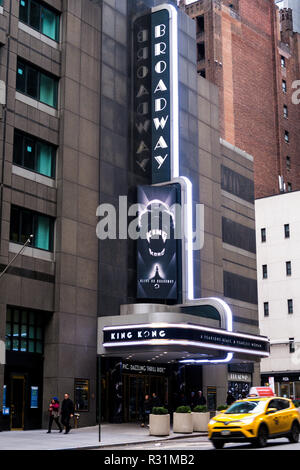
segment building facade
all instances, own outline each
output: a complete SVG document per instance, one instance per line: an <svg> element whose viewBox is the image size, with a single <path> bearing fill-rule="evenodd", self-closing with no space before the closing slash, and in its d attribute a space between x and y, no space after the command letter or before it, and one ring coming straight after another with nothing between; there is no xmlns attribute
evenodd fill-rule
<svg viewBox="0 0 300 470"><path fill-rule="evenodd" d="M53 1L42 3L13 1L4 1L0 18L4 39L1 45L1 82L3 91L1 129L1 272L20 250L30 235L34 235L33 241L18 257L0 282L1 324L1 342L6 344L5 360L1 360L1 401L4 405L3 426L7 429L37 428L48 421L47 411L50 398L56 396L62 399L65 392L69 392L82 410L80 419L83 426L95 422L96 406L96 350L98 247L95 235L96 209L99 199L99 170L100 74L101 8L96 2ZM86 388L90 393L87 401Z"/></svg>
<svg viewBox="0 0 300 470"><path fill-rule="evenodd" d="M261 361L262 383L274 383L276 393L281 396L293 397L299 400L300 396L299 342L299 291L298 287L299 283L300 255L299 251L300 223L297 209L300 195L298 191L288 194L284 194L256 200L256 227L257 249L259 318L261 331L269 336L271 344L270 357Z"/></svg>
<svg viewBox="0 0 300 470"><path fill-rule="evenodd" d="M298 33L300 33L300 6L298 1L296 0L275 0L276 5L280 10L288 8L288 9L292 9L293 19L293 30Z"/></svg>
<svg viewBox="0 0 300 470"><path fill-rule="evenodd" d="M109 204L121 213L120 197L127 197L128 207L137 201L137 187L146 187L153 192L146 137L136 148L133 132L145 132L146 121L141 121L142 127L134 125L137 113L133 111L133 97L147 95L146 88L139 88L137 96L132 93L136 78L144 79L145 63L136 75L135 60L146 60L145 51L134 54L132 28L137 17L147 15L163 2L131 1L50 0L46 2L4 0L0 16L1 63L0 67L1 103L0 202L1 212L0 261L2 274L11 261L10 267L0 278L0 400L2 404L1 429L32 429L47 425L49 398L69 392L80 415L79 426L95 425L99 412L97 398L101 395L101 418L113 421L130 421L139 419L139 402L145 392L158 391L162 401L174 407L180 394L187 396L193 390L203 390L211 409L224 402L228 387L241 393L259 382L259 358L268 354L268 340L259 335L256 292L253 163L251 155L224 139L220 141L218 89L196 73L196 34L194 22L181 10L173 34L178 34L178 118L172 120L178 125L179 173L193 188L192 202L204 205L204 245L185 261L194 280L192 286L194 299L218 298L195 308L188 300L189 285L183 280L178 300L137 298L137 242L123 237L99 239L97 229L102 208ZM174 323L179 324L180 333L187 322L193 323L192 330L200 334L210 331L212 344L196 348L177 347L170 353L164 349L128 350L123 345L113 350L103 345L107 327L126 326L126 332L135 323L153 324L154 319L169 322L169 330ZM185 364L179 361L198 358L224 363ZM237 340L240 346L232 358L228 342L234 345ZM156 155L156 162L162 167L165 156ZM154 110L162 110L164 102L161 97ZM163 36L165 29L156 29L157 37ZM165 140L160 138L158 148L164 148ZM162 54L166 51L161 44L156 51ZM164 82L155 91L164 91ZM156 71L164 72L162 62ZM178 11L167 6L164 11ZM139 106L141 116L146 108ZM182 274L178 268L178 283Z"/></svg>
<svg viewBox="0 0 300 470"><path fill-rule="evenodd" d="M255 188L255 197L264 197L284 191L298 190L300 182L300 171L298 153L299 143L299 107L293 98L295 91L294 82L299 79L299 35L293 27L293 12L290 8L279 11L273 0L261 0L254 2L246 0L227 1L215 0L201 0L193 2L179 2L189 16L195 20L197 29L197 61L198 73L217 85L220 93L220 131L223 139L254 156Z"/></svg>

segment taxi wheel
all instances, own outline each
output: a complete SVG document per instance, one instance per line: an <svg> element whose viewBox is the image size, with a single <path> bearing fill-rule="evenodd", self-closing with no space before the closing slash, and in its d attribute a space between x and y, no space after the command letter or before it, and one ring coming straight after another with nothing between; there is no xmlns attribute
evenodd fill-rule
<svg viewBox="0 0 300 470"><path fill-rule="evenodd" d="M299 441L299 426L295 421L292 425L291 430L289 434L288 438L291 443L298 443Z"/></svg>
<svg viewBox="0 0 300 470"><path fill-rule="evenodd" d="M222 449L224 446L225 442L220 440L213 439L212 442L213 445L215 449Z"/></svg>
<svg viewBox="0 0 300 470"><path fill-rule="evenodd" d="M266 426L262 425L259 429L258 432L257 437L254 442L255 446L261 448L266 446L267 445L268 435L268 430Z"/></svg>

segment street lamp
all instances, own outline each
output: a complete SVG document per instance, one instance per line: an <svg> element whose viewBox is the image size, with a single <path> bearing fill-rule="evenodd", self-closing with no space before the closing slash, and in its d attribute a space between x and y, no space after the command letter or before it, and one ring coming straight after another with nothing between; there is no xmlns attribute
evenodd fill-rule
<svg viewBox="0 0 300 470"><path fill-rule="evenodd" d="M0 280L4 275L12 264L13 264L16 259L24 250L31 242L34 236L31 234L24 244L20 250L8 264L5 268L0 274Z"/></svg>

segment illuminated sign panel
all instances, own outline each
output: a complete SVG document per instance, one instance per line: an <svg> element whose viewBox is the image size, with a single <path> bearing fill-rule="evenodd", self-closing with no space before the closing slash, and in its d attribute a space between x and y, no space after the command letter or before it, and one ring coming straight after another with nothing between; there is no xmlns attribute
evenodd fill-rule
<svg viewBox="0 0 300 470"><path fill-rule="evenodd" d="M177 202L180 202L180 189L175 185L161 186L142 186L138 187L138 202L140 206L139 221L140 237L137 244L137 297L140 299L155 299L179 301L180 281L179 271L181 266L180 263L180 244L176 237L178 219L176 209Z"/></svg>
<svg viewBox="0 0 300 470"><path fill-rule="evenodd" d="M176 38L177 28L177 12L173 7L168 6L136 19L134 26L134 93L134 119L133 134L135 159L138 170L143 174L149 175L153 184L171 181L172 177L178 176L177 164L178 160L178 74L177 59L178 51Z"/></svg>
<svg viewBox="0 0 300 470"><path fill-rule="evenodd" d="M203 348L212 349L250 354L254 356L265 357L269 356L269 342L266 337L230 332L202 326L189 324L144 324L128 326L108 327L103 328L104 339L103 344L105 348L137 346L189 346L201 349Z"/></svg>
<svg viewBox="0 0 300 470"><path fill-rule="evenodd" d="M152 183L159 183L171 180L171 135L170 102L171 98L170 91L171 82L170 77L170 49L169 12L165 9L152 14L152 23L151 27L152 33L152 89L153 87L152 101Z"/></svg>

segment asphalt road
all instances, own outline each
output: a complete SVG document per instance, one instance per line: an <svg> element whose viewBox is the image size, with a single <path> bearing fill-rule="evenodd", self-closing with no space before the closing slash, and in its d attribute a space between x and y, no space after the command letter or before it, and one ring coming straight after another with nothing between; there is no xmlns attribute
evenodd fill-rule
<svg viewBox="0 0 300 470"><path fill-rule="evenodd" d="M213 450L216 452L220 452L220 450L216 451L210 442L204 435L203 437L193 438L190 437L165 441L165 442L130 445L111 447L103 447L99 450L111 451L112 450L127 451L131 450L138 451L144 450L169 451L195 451L199 450L203 451L208 450ZM281 438L277 439L269 440L267 446L262 449L258 449L247 443L229 443L225 445L223 450L226 451L226 449L235 450L233 449L242 450L281 450L279 451L288 450L300 450L300 442L296 444L292 444L285 438Z"/></svg>

